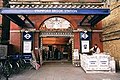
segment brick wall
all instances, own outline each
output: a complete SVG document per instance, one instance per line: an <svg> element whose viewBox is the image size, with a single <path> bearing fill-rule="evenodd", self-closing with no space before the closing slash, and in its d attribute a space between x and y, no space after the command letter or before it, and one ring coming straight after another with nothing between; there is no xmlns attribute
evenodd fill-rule
<svg viewBox="0 0 120 80"><path fill-rule="evenodd" d="M0 9L3 5L3 0L0 0Z"/></svg>
<svg viewBox="0 0 120 80"><path fill-rule="evenodd" d="M111 14L103 20L103 47L104 51L106 51L110 53L111 55L115 57L115 59L119 59L120 61L120 0L119 2L115 1L111 1L110 4Z"/></svg>
<svg viewBox="0 0 120 80"><path fill-rule="evenodd" d="M93 32L92 35L92 40L91 44L92 42L91 47L95 46L94 45L94 44L98 44L98 48L99 47L101 52L103 52L103 43L101 41L101 37L100 33L96 32L98 33Z"/></svg>
<svg viewBox="0 0 120 80"><path fill-rule="evenodd" d="M74 33L74 47L75 49L79 49L80 51L80 39L79 41L80 37L79 33Z"/></svg>
<svg viewBox="0 0 120 80"><path fill-rule="evenodd" d="M35 24L36 31L37 30L41 29L40 28L40 27L44 21L52 17L57 16L55 15L32 15L34 16L29 16L29 17ZM62 17L62 18L66 19L71 23L72 29L77 29L78 25L80 21L81 18L82 20L83 16L79 15L81 16L77 15L70 15L72 16L66 15L57 15L58 17ZM21 47L20 49L21 46L20 42L21 38L17 36L20 34L16 32L17 33L12 32L11 33L10 38L11 36L10 40L10 44L11 43L16 46L16 50L20 51ZM100 37L99 33L93 33L93 34L92 37L93 35L92 41L92 45L95 43L93 42L97 43L100 47L102 51L103 46L102 48L102 42L100 41ZM74 48L80 49L80 39L79 41L80 35L79 37L79 32L77 33L75 33L74 40ZM38 47L39 45L39 36L38 38L39 34L40 33L35 33L35 37L34 42L35 40L34 44L34 47ZM11 31L15 31L18 30L18 31L22 29L18 26L11 22L11 29L10 27ZM96 27L94 27L94 29L101 30L101 23L102 22L98 23ZM35 51L36 55L38 51ZM79 28L82 28L80 25ZM16 42L19 41L19 43Z"/></svg>
<svg viewBox="0 0 120 80"><path fill-rule="evenodd" d="M13 51L16 52L20 52L21 50L21 43L22 45L21 40L21 33L18 31L14 32L11 32L10 35L10 44L11 44L15 45L13 47Z"/></svg>

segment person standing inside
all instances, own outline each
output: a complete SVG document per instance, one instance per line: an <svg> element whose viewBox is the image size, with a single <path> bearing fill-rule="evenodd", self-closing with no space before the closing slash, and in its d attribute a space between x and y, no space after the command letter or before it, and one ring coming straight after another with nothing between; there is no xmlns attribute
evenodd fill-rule
<svg viewBox="0 0 120 80"><path fill-rule="evenodd" d="M58 48L56 48L54 54L56 60L58 60L58 52L59 52Z"/></svg>
<svg viewBox="0 0 120 80"><path fill-rule="evenodd" d="M93 53L97 53L96 54L100 53L100 49L97 44L93 44L95 45L89 50Z"/></svg>

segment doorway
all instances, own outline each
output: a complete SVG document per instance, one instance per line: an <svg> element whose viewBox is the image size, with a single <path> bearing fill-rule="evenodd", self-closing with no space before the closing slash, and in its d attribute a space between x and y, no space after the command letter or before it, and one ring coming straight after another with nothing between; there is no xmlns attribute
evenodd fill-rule
<svg viewBox="0 0 120 80"><path fill-rule="evenodd" d="M53 17L51 18L50 18L44 21L40 28L40 33L39 37L40 47L42 54L42 58L43 62L48 61L72 61L72 52L74 48L73 45L73 37L74 37L72 29L70 22L63 18L59 17Z"/></svg>
<svg viewBox="0 0 120 80"><path fill-rule="evenodd" d="M47 36L47 38L43 37L42 40L42 57L43 61L50 61L50 60L54 61L52 60L57 61L62 60L71 61L72 59L72 43L69 43L70 37L59 37L55 38L57 37L52 37L48 38Z"/></svg>

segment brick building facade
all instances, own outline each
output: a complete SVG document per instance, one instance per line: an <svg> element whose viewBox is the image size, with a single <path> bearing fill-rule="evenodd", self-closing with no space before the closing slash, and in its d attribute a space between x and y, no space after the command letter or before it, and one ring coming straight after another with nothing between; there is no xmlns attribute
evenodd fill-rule
<svg viewBox="0 0 120 80"><path fill-rule="evenodd" d="M9 43L13 45L14 45L14 52L23 52L23 39L22 41L23 37L22 36L23 32L27 30L34 33L33 39L34 38L32 47L34 51L34 52L38 58L37 54L38 55L39 54L38 50L35 50L41 48L41 40L39 39L41 39L40 35L42 31L41 27L42 27L44 22L49 19L55 17L59 17L64 19L69 22L71 26L69 27L72 29L72 33L74 37L72 37L73 40L72 45L72 49L79 49L77 50L81 51L81 47L80 40L81 42L81 37L80 33L86 31L90 32L91 33L90 48L95 44L99 44L98 45L100 48L102 53L103 51L103 43L106 43L101 41L103 40L102 37L102 26L103 26L101 21L94 26L82 26L80 25L80 21L86 16L84 15L59 15L61 14L57 15L45 15L47 14L43 15L43 14L41 15L29 15L28 17L33 23L34 21L34 28L23 28L17 25L11 21L10 24L10 38ZM95 6L91 6L93 9L93 7L95 8L99 8L97 3L98 3L99 1L101 6L101 0L80 0L83 2L89 3L87 2L95 3ZM60 43L59 43L60 45L63 42L65 44L69 43L69 40L68 42L64 42L68 39L64 40L65 38L64 39L60 38L59 42L62 42ZM77 0L69 0L71 1L67 0L65 1L70 2L80 2ZM52 41L51 42L51 45L56 45L56 44L58 45L58 43L53 44L52 43L55 42L54 40ZM90 7L90 6L83 5L82 4L83 8ZM43 33L45 31L49 31L49 29L43 29ZM53 28L53 32L56 32L56 35L58 30L54 30ZM44 44L47 43L45 44L49 44L44 41L42 43ZM105 35L107 34L103 32L103 35ZM64 0L58 0L61 2ZM55 39L58 36L54 36ZM48 1L52 1L54 0L50 0ZM73 52L71 49L71 53ZM106 25L105 22L104 25ZM59 30L62 31L62 29ZM43 41L45 39L44 37ZM106 51L105 48L104 51ZM18 6L21 7L23 6ZM43 1L45 0L41 0ZM15 7L17 7L16 5ZM67 30L69 30L68 28ZM97 7L96 5L97 4ZM87 7L84 7L85 6ZM49 43L50 45L50 42Z"/></svg>
<svg viewBox="0 0 120 80"><path fill-rule="evenodd" d="M119 55L120 51L120 47L119 49L120 45L120 1L111 1L110 4L111 14L103 20L103 47L104 51L108 52L112 55L111 56L115 57L116 60L120 60L120 53Z"/></svg>
<svg viewBox="0 0 120 80"><path fill-rule="evenodd" d="M14 46L14 51L22 52L22 33L20 27L15 24L11 22L11 26L10 39L10 44L13 44ZM85 28L80 26L79 27L78 23L81 16L74 16L76 15L70 16L64 15L60 15L60 17L63 17L70 21L73 26L74 30L78 30L76 29L82 30ZM44 21L47 19L52 17L52 14L51 16L47 15L43 15L37 16L33 15L35 16L31 16L31 20L35 22L36 23L35 26L36 24L35 28L36 30L40 30L39 26L40 28L40 26L43 22ZM93 31L92 34L92 39L90 43L92 47L95 43L97 43L101 50L102 52L103 50L103 45L101 41L101 32ZM75 32L74 35L74 49L79 49L80 51L80 32L78 31L79 32ZM36 32L35 30L34 35L34 48L37 47L41 46L38 44L40 43L39 40L39 33L41 32ZM100 23L102 22L98 23L96 27L94 27L94 30L101 30L102 28L102 24ZM36 54L38 54L38 51L35 51ZM90 26L86 27L89 28L89 27ZM53 16L55 16L54 14Z"/></svg>

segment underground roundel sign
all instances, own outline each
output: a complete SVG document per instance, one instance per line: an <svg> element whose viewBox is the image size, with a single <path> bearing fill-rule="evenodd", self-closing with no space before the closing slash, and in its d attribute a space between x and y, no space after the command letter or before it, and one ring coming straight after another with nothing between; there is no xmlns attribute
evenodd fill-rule
<svg viewBox="0 0 120 80"><path fill-rule="evenodd" d="M23 40L32 40L33 36L33 33L31 32L26 32L28 33L24 32L23 33Z"/></svg>
<svg viewBox="0 0 120 80"><path fill-rule="evenodd" d="M27 34L23 36L27 39L30 39L31 37L31 35L29 34Z"/></svg>
<svg viewBox="0 0 120 80"><path fill-rule="evenodd" d="M85 33L83 33L82 36L83 39L87 39L88 37L89 36Z"/></svg>

